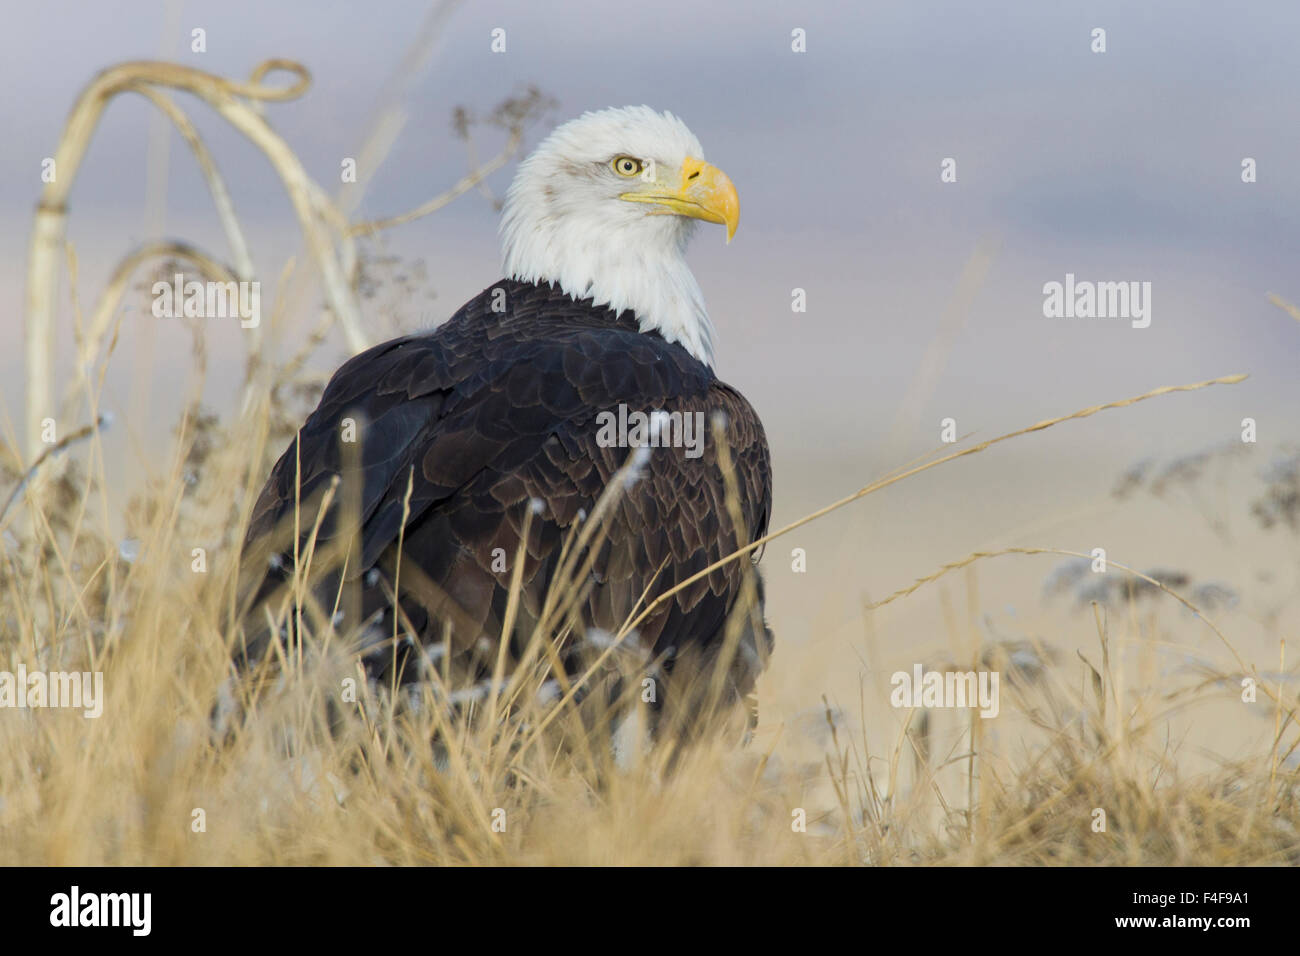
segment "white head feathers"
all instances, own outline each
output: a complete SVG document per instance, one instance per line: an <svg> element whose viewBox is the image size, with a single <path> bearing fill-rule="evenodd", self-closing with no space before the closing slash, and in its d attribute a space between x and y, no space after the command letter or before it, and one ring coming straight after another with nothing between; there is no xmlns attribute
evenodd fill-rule
<svg viewBox="0 0 1300 956"><path fill-rule="evenodd" d="M680 119L642 106L589 112L555 129L519 167L507 196L501 227L505 275L521 281L553 283L575 299L589 298L618 312L634 311L642 331L655 331L671 342L678 342L703 363L713 365L713 331L699 287L683 256L695 224L693 213L672 214L655 200L625 201L632 182L647 193L657 175L677 188L684 185L676 179L689 161L703 160L701 144ZM622 156L645 164L645 170L630 179L613 165Z"/></svg>

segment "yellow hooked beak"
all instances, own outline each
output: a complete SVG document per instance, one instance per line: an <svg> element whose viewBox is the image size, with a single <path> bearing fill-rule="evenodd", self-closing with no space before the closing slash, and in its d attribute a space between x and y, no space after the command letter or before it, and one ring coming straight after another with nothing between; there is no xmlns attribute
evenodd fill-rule
<svg viewBox="0 0 1300 956"><path fill-rule="evenodd" d="M621 194L620 198L628 201L654 204L664 208L649 213L664 215L679 215L725 225L727 242L734 236L739 221L739 201L735 187L727 175L719 169L699 159L688 157L684 162L680 171L675 174L662 169L646 179L641 188Z"/></svg>

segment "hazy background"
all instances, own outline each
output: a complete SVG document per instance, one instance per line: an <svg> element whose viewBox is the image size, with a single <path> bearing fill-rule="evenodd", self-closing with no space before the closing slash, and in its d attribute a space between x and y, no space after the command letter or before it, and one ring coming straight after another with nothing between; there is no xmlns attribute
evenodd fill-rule
<svg viewBox="0 0 1300 956"><path fill-rule="evenodd" d="M1248 371L1247 384L1166 398L1031 436L892 488L768 547L770 614L781 645L768 692L789 709L815 705L822 688L854 697L866 632L860 605L975 549L1018 544L1109 550L1113 559L1140 567L1196 565L1198 576L1270 588L1294 615L1295 566L1273 537L1224 541L1185 508L1148 498L1117 506L1108 495L1121 471L1139 457L1169 458L1238 439L1242 417L1258 419L1260 439L1223 489L1223 505L1244 514L1243 482L1283 441L1300 439L1300 325L1266 300L1266 292L1300 301L1295 252L1300 230L1299 7L1292 3L892 3L598 4L563 1L462 4L451 15L432 59L403 100L410 120L360 206L358 219L402 213L453 184L467 169L463 145L450 135L450 111L459 104L481 113L531 83L559 101L548 126L591 108L644 103L682 115L741 193L742 226L730 247L717 229L701 229L691 257L719 332L718 373L747 394L765 421L774 458L778 526L937 446L942 417L980 438L1160 386ZM96 71L123 60L164 57L237 79L270 56L304 62L315 82L302 99L266 107L267 116L329 193L337 192L340 159L357 154L382 93L428 12L428 3L4 3L0 113L0 302L0 409L16 429L22 419L21 321L26 245L42 159L52 153L71 103ZM177 136L141 97L121 97L109 108L73 190L69 235L81 257L80 298L93 303L114 263L135 242L158 235L188 238L227 257L203 179ZM120 423L106 440L123 493L159 470L189 370L187 335L137 315L125 328L104 394ZM406 328L432 324L499 277L495 211L474 192L440 213L387 232L388 251L426 261L434 300L411 301ZM203 105L182 97L230 183L269 301L285 257L302 252L297 227L278 179L259 153ZM989 632L1056 639L1059 614L1042 612L1040 584L1056 559L1007 557L978 567L978 601ZM1042 286L1070 272L1083 279L1153 283L1153 323L1141 331L1118 319L1044 319ZM874 618L884 673L951 639L938 593L925 591ZM241 330L210 328L212 406L227 409L242 365ZM1243 643L1274 660L1258 607L1234 611ZM166 171L146 166L151 130L164 130L172 148ZM337 337L314 360L330 369L347 353ZM963 296L958 280L978 249L986 254ZM188 52L193 27L207 30L207 53ZM1258 183L1241 183L1242 157L1258 161ZM791 572L790 548L807 549L807 573ZM792 288L807 290L808 313L791 314ZM957 159L957 183L939 182L943 158ZM1108 52L1090 52L1092 28L1106 28ZM507 30L507 53L488 51L494 27ZM489 180L497 196L508 186L514 162ZM790 51L794 27L807 30L807 53ZM477 143L483 157L501 145L487 133ZM72 352L68 310L60 346Z"/></svg>

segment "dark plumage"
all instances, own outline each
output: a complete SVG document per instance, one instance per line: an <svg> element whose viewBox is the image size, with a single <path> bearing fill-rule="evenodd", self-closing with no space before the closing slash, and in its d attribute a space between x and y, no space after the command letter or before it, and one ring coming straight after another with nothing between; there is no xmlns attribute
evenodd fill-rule
<svg viewBox="0 0 1300 956"><path fill-rule="evenodd" d="M263 606L278 614L287 607L286 583L292 579L295 500L301 500L300 548L305 551L323 494L337 475L342 477L314 545L319 563L332 545L345 551L340 516L353 501L361 522L341 587L337 567L313 578L311 592L326 618L339 600L336 630L354 642L372 678L418 680L420 668L414 646L437 647L448 637L463 680L480 680L492 672L522 528L530 521L521 600L511 642L516 656L534 629L565 542L630 455L628 447L600 447L596 415L625 403L629 410L705 413L704 451L697 459L679 447L654 448L606 522L607 535L596 553L570 642L580 644L592 628L615 634L635 608L735 550L738 544L710 422L715 411L724 414L744 544L767 531L771 500L771 468L764 430L747 401L683 348L639 327L635 317L573 299L550 285L501 280L469 302L435 332L401 337L357 355L336 371L317 407L275 466L254 508L245 546L242 594L248 657L260 658L270 633ZM748 557L727 564L676 595L636 628L640 646L674 672L689 657L693 674L710 667L749 574L756 588L755 613L737 613L738 643L725 685L730 698L750 693L771 648L771 634L763 623L761 585ZM402 614L393 646L393 578L397 576ZM356 421L356 443L340 443L347 418ZM671 694L675 676L668 672L660 702ZM361 482L343 457L354 454ZM396 563L399 538L403 549L399 575Z"/></svg>

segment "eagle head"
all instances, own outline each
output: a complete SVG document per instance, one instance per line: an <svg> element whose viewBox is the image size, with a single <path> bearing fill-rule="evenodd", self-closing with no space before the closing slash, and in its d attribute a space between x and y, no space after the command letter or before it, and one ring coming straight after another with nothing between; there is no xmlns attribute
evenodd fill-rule
<svg viewBox="0 0 1300 956"><path fill-rule="evenodd" d="M699 141L678 117L642 106L589 112L555 129L519 167L506 199L501 226L504 271L519 281L555 284L575 299L592 299L595 305L634 313L642 331L651 331L680 344L706 365L713 364L713 332L699 286L685 261L685 247L697 220L724 225L729 242L740 218L737 190L725 173L705 161Z"/></svg>

